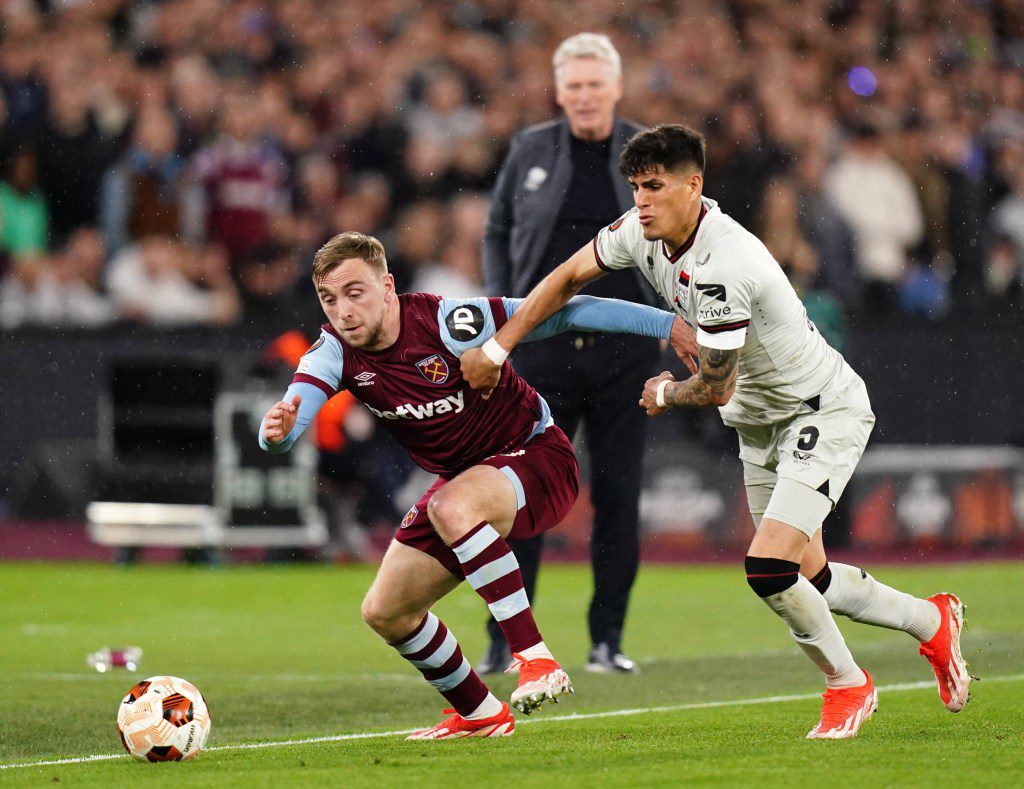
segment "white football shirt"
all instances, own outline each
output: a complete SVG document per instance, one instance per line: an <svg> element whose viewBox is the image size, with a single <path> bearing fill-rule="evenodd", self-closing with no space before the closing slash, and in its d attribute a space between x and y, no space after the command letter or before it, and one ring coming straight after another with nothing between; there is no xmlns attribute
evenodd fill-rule
<svg viewBox="0 0 1024 789"><path fill-rule="evenodd" d="M827 400L859 379L840 354L821 337L778 263L759 239L722 211L714 200L702 196L700 219L689 239L671 256L663 242L645 240L635 207L599 233L592 242L599 265L608 271L637 267L680 317L696 328L697 340L702 347L740 350L736 389L728 404L719 410L728 425L762 425L778 422L799 414L819 410L823 396Z"/></svg>

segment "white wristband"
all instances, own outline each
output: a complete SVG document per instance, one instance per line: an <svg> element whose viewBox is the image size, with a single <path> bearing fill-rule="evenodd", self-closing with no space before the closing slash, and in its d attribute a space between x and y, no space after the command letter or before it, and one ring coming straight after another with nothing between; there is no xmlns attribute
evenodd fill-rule
<svg viewBox="0 0 1024 789"><path fill-rule="evenodd" d="M482 352L491 360L494 365L500 367L505 361L509 355L507 351L492 337L485 342L481 347Z"/></svg>
<svg viewBox="0 0 1024 789"><path fill-rule="evenodd" d="M665 390L670 381L667 378L659 383L656 390L656 405L661 408L666 408L667 404L664 398Z"/></svg>

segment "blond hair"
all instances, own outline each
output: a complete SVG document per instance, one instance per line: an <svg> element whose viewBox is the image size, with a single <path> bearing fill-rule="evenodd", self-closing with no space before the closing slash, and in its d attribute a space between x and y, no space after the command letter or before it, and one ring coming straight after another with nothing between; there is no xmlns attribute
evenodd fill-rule
<svg viewBox="0 0 1024 789"><path fill-rule="evenodd" d="M377 238L353 231L349 231L335 235L316 252L314 259L312 277L315 283L320 283L324 277L348 259L359 259L364 261L383 277L388 273L386 257L384 246Z"/></svg>

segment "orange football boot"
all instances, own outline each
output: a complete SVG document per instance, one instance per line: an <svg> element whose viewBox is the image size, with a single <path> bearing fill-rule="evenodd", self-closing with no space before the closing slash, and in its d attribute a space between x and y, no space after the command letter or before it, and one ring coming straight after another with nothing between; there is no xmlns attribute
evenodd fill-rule
<svg viewBox="0 0 1024 789"><path fill-rule="evenodd" d="M456 713L454 709L445 709L442 714L449 716L439 723L429 728L415 731L405 739L410 740L428 740L470 737L497 737L510 736L515 732L514 718L508 705L503 701L501 711L493 717L477 720L469 720Z"/></svg>
<svg viewBox="0 0 1024 789"><path fill-rule="evenodd" d="M970 698L969 687L972 677L968 674L967 664L961 655L960 638L964 623L965 606L954 594L940 593L926 598L938 607L941 615L941 621L938 631L934 637L920 646L920 654L928 659L935 673L939 695L945 706L952 712L960 712Z"/></svg>
<svg viewBox="0 0 1024 789"><path fill-rule="evenodd" d="M868 671L863 671L868 680L862 686L841 688L829 688L823 695L823 703L820 721L807 735L807 739L843 739L856 737L861 726L877 710L878 696Z"/></svg>

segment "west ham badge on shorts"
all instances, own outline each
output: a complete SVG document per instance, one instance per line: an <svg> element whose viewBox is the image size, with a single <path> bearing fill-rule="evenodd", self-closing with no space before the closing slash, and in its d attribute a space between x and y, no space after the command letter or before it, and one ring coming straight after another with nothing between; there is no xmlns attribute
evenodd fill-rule
<svg viewBox="0 0 1024 789"><path fill-rule="evenodd" d="M446 382L449 376L449 368L446 361L439 354L435 354L416 362L415 365L423 377L429 382L433 384L442 384Z"/></svg>
<svg viewBox="0 0 1024 789"><path fill-rule="evenodd" d="M400 525L400 528L404 529L410 526L418 515L418 507L414 505L403 518Z"/></svg>

